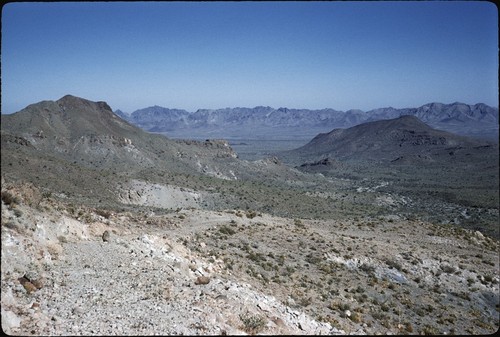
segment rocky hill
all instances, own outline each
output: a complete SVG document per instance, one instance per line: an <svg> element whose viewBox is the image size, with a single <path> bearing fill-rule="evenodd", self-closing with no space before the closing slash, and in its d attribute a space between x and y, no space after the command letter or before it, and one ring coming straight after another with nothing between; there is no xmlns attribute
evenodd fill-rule
<svg viewBox="0 0 500 337"><path fill-rule="evenodd" d="M469 105L457 102L452 104L432 103L416 108L395 109L391 107L376 109L364 112L360 110L339 111L332 109L311 110L305 109L272 108L260 106L252 108L201 109L193 113L180 109L171 109L155 106L137 110L129 115L122 114L123 118L146 130L154 132L163 132L173 135L195 136L203 133L207 134L216 132L219 136L227 137L238 131L246 135L258 132L260 136L269 137L307 129L313 134L337 128L345 128L371 121L397 118L405 115L414 116L433 127L442 130L464 135L480 138L498 140L499 115L497 109L481 103L473 105Z"/></svg>
<svg viewBox="0 0 500 337"><path fill-rule="evenodd" d="M367 189L361 187L360 191L375 190L410 197L428 211L433 208L429 200L435 205L442 203L456 203L477 209L491 209L496 215L498 199L499 169L499 152L498 143L470 138L434 129L413 116L402 116L394 119L369 122L345 129L335 129L327 133L318 135L305 145L296 149L274 154L283 162L303 172L319 174L336 179L340 177L360 181L379 181ZM466 220L468 226L485 231L496 236L499 232L494 215L485 227L478 224L486 218L481 216L472 221Z"/></svg>
<svg viewBox="0 0 500 337"><path fill-rule="evenodd" d="M395 161L399 159L412 157L430 160L446 161L453 157L491 150L498 148L494 143L472 139L432 128L414 116L405 115L397 118L364 123L347 129L335 129L327 133L317 135L307 144L295 150L285 152L280 156L303 162L326 157L345 160Z"/></svg>
<svg viewBox="0 0 500 337"><path fill-rule="evenodd" d="M237 157L228 146L217 146L217 153L208 151L213 142L200 143L192 142L190 147L185 147L183 143L170 140L162 136L150 134L116 116L105 102L93 102L75 96L67 95L57 101L45 101L31 105L13 115L2 115L2 136L7 149L10 142L7 138L17 137L24 140L26 144L43 153L50 153L66 160L72 160L93 167L111 167L119 165L127 165L128 169L132 171L146 167L165 166L172 162L174 158L178 158L177 162L182 166L186 161L178 154L183 151L190 151L193 156L197 154L202 157L205 150L207 156L214 156Z"/></svg>
<svg viewBox="0 0 500 337"><path fill-rule="evenodd" d="M234 167L238 167L237 155L225 140L188 141L172 140L160 135L151 134L123 120L113 113L110 107L104 102L95 102L68 95L56 101L45 101L33 104L14 114L1 116L2 172L6 178L29 181L62 193L84 195L91 200L95 194L102 195L105 201L116 197L114 184L125 181L130 177L144 179L156 177L171 173L211 175L224 179L235 179ZM242 169L242 175L251 170Z"/></svg>

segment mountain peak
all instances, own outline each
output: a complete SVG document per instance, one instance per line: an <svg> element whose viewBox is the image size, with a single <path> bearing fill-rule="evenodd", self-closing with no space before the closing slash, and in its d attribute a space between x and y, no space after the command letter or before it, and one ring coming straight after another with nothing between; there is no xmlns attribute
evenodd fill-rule
<svg viewBox="0 0 500 337"><path fill-rule="evenodd" d="M112 112L111 108L106 102L102 101L95 101L97 102L92 101L79 97L68 94L56 101L62 109L63 107L68 107L72 108L85 107L90 107L96 105L98 109L106 110L110 112Z"/></svg>

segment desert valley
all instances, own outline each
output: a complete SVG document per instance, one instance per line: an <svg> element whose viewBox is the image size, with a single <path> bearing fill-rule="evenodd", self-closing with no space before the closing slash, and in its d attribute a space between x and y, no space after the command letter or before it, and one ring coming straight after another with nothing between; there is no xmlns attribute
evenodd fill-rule
<svg viewBox="0 0 500 337"><path fill-rule="evenodd" d="M499 287L499 178L498 109L483 105L433 103L410 109L385 108L368 111L304 110L266 107L202 110L190 113L183 110L152 107L129 113L114 110L107 104L69 95L55 101L37 102L13 114L1 116L1 193L2 205L1 312L3 332L12 335L118 335L367 334L492 334L499 329L500 304Z"/></svg>

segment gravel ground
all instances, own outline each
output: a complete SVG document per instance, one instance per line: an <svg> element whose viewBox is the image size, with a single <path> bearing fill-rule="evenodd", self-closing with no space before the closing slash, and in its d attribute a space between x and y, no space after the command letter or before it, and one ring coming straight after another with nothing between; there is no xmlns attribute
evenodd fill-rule
<svg viewBox="0 0 500 337"><path fill-rule="evenodd" d="M10 192L24 194L8 204L2 199L1 317L3 331L12 335L160 335L323 334L409 334L492 333L499 328L499 243L477 232L401 218L397 215L372 219L353 219L348 221L292 219L277 217L248 210L209 211L193 208L162 214L135 212L115 213L63 203L47 197L33 206L28 203L29 188L22 193L15 189Z"/></svg>
<svg viewBox="0 0 500 337"><path fill-rule="evenodd" d="M251 285L229 280L222 275L221 261L208 262L191 253L186 247L170 239L171 228L160 229L154 225L146 234L147 228L130 222L121 223L100 219L90 225L54 212L52 220L43 213L22 206L23 218L16 217L11 209L2 204L2 219L12 224L10 229L2 226L2 328L7 333L17 335L100 335L243 334L259 332L268 334L343 334L328 323L319 323L303 313L284 305L271 296L267 296L253 289ZM39 281L43 283L41 289L30 291L18 281L23 275L32 282ZM106 243L100 235L106 229L111 235ZM35 228L29 235L22 229L31 225Z"/></svg>

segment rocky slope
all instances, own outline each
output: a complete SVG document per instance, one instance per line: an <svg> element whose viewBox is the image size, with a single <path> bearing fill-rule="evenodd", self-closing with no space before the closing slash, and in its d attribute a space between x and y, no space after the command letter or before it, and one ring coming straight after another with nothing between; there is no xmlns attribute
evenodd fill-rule
<svg viewBox="0 0 500 337"><path fill-rule="evenodd" d="M39 152L50 153L59 158L94 168L107 168L119 165L126 165L130 171L169 165L175 160L181 170L187 170L191 163L191 157L198 157L202 163L205 158L216 157L236 158L236 155L225 142L193 142L189 143L172 141L163 136L150 134L123 120L113 113L110 107L104 102L94 102L78 97L67 95L56 101L45 101L33 104L18 112L11 115L2 115L2 146L7 149L20 145L15 139L22 140L22 144Z"/></svg>
<svg viewBox="0 0 500 337"><path fill-rule="evenodd" d="M317 135L307 144L297 149L281 153L280 157L303 162L316 158L327 157L346 160L355 159L373 161L393 161L406 156L426 158L430 160L445 161L451 157L456 158L462 154L461 160L465 160L463 152L471 153L489 151L493 154L497 147L495 143L477 140L434 129L429 126L414 116L403 116L397 118L364 123L347 129L335 129L327 133Z"/></svg>
<svg viewBox="0 0 500 337"><path fill-rule="evenodd" d="M60 202L40 192L31 184L15 185L2 182L2 255L1 276L2 331L12 335L68 335L277 334L491 334L499 327L498 243L478 233L396 217L353 219L349 221L316 221L282 218L241 210L214 212L190 208L162 214L135 212L118 213ZM183 197L173 200L182 205Z"/></svg>
<svg viewBox="0 0 500 337"><path fill-rule="evenodd" d="M223 261L195 253L179 242L180 237L207 225L200 222L192 225L184 224L181 218L182 214L161 218L150 215L106 213L84 208L72 209L46 198L37 201L36 208L26 204L34 202L33 195L39 193L31 186L23 186L20 190L9 186L2 193L2 331L14 335L112 335L241 334L259 332L274 334L339 334L343 332L326 323L317 322L301 311L288 307L272 296L261 292L250 284L231 278L225 270Z"/></svg>

